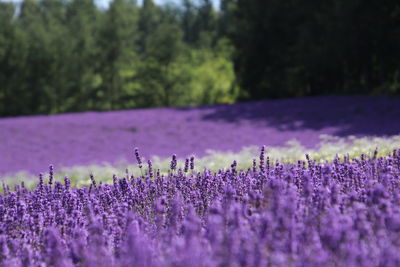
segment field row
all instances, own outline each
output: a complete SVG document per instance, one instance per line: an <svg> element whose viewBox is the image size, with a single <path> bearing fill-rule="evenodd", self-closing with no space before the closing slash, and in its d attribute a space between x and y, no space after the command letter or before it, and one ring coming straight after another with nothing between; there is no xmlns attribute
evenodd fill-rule
<svg viewBox="0 0 400 267"><path fill-rule="evenodd" d="M353 137L341 138L324 135L320 137L321 141L314 149L308 149L295 140L289 141L285 146L275 147L267 147L266 152L272 163L273 162L295 163L299 160L304 160L307 153L315 160L322 163L326 161L332 162L336 155L340 157L347 156L353 158L360 157L362 153L368 155L372 155L376 149L379 156L385 156L392 152L395 148L400 148L400 135L383 138L375 137L369 137L359 138ZM54 166L56 174L54 179L62 181L65 176L68 176L73 186L81 186L90 184L90 174L94 175L98 181L112 183L112 176L122 177L126 176L126 171L136 176L143 174L135 162L134 156L132 147L130 160L122 160L116 164L112 164L105 162L103 164L81 165L70 167ZM240 152L226 152L208 150L206 156L199 156L195 155L196 167L195 171L201 171L206 168L212 171L216 171L227 167L236 160L238 169L246 169L252 166L253 159L257 157L259 152L259 147L253 146L243 148ZM32 187L39 174L22 171L22 172L0 175L1 179L7 184L11 185L23 181L27 187ZM166 174L169 169L170 157L162 157L154 156L150 158L141 157L144 162L150 159L154 168L159 169L161 173ZM178 155L177 167L183 169L185 160ZM44 170L48 166L43 166Z"/></svg>

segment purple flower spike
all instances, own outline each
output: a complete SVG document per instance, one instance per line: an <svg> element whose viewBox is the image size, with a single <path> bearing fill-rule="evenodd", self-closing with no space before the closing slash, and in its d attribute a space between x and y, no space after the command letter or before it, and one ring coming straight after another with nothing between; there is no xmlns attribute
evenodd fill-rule
<svg viewBox="0 0 400 267"><path fill-rule="evenodd" d="M136 159L140 169L142 168L142 162L140 157L138 148L136 148L138 147L134 148L134 151Z"/></svg>
<svg viewBox="0 0 400 267"><path fill-rule="evenodd" d="M54 169L53 165L50 165L49 168L49 185L52 186L54 177Z"/></svg>
<svg viewBox="0 0 400 267"><path fill-rule="evenodd" d="M44 184L43 179L43 173L40 173L39 176L39 188L42 189L43 187L43 182Z"/></svg>
<svg viewBox="0 0 400 267"><path fill-rule="evenodd" d="M173 154L172 157L171 164L170 166L171 170L176 170L177 164L177 158L176 154Z"/></svg>
<svg viewBox="0 0 400 267"><path fill-rule="evenodd" d="M195 167L194 162L194 158L195 160L194 156L191 156L190 159L190 169L193 170L194 170L194 165Z"/></svg>
<svg viewBox="0 0 400 267"><path fill-rule="evenodd" d="M153 176L153 172L152 161L150 160L146 161L148 162L148 166L149 176L151 178L153 178L154 174Z"/></svg>
<svg viewBox="0 0 400 267"><path fill-rule="evenodd" d="M264 144L261 148L260 157L259 156L260 160L260 171L263 172L265 171L265 166L264 162L265 158L265 153L266 147Z"/></svg>

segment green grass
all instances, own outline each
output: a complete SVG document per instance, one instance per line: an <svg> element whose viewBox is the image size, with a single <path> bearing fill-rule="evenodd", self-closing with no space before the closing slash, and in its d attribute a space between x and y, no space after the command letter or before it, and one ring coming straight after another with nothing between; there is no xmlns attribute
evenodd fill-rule
<svg viewBox="0 0 400 267"><path fill-rule="evenodd" d="M277 147L267 147L267 157L268 155L273 163L278 160L281 162L296 162L300 159L305 160L305 154L309 154L311 158L319 162L331 161L337 154L341 157L348 155L353 158L358 157L363 153L369 155L371 155L377 147L379 156L386 156L395 149L400 148L400 135L383 138L379 137L372 137L356 138L352 136L345 138L341 138L324 135L320 137L322 142L314 149L307 149L298 142L294 140L288 141L285 146ZM91 165L87 166L78 166L56 169L56 181L62 181L65 175L71 179L73 186L81 186L90 184L89 174L93 174L95 178L98 182L111 182L113 174L122 177L126 175L126 168L130 174L137 176L142 174L136 163L133 154L130 162L126 161L121 161L116 164ZM205 168L215 171L220 169L229 167L234 160L236 160L239 168L246 169L252 165L252 160L259 157L260 147L254 146L242 148L242 151L236 153L231 151L225 152L209 150L206 156L199 158L195 157L195 171L201 171ZM37 176L24 172L20 172L1 177L5 184L12 185L24 181L27 187L32 187L38 180ZM170 158L166 158L152 157L154 169L160 169L162 173L167 173L170 165ZM184 163L184 159L178 159L178 168L183 168ZM144 169L148 168L145 163ZM45 176L45 180L49 176Z"/></svg>

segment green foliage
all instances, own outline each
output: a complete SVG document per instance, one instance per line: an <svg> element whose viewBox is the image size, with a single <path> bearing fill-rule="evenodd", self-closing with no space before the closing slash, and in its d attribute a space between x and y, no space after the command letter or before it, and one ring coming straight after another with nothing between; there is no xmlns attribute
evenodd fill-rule
<svg viewBox="0 0 400 267"><path fill-rule="evenodd" d="M68 70L68 80L66 81L68 89L64 97L64 103L63 108L67 111L81 111L89 109L93 109L95 105L93 101L96 95L96 90L99 90L101 75L97 72L100 66L99 62L97 59L100 49L97 45L99 26L100 13L92 0L74 0L66 7L67 17L68 36L74 36L65 40L69 43L70 53L65 63Z"/></svg>
<svg viewBox="0 0 400 267"><path fill-rule="evenodd" d="M176 43L177 38L171 38L175 34L179 35L178 29L173 27L168 30L168 27L164 26L162 28L165 33L171 31L170 34L165 34L167 38L163 39L163 43L167 46L183 46L183 48L177 49L180 53L170 55L170 51L175 49L156 50L155 54L148 53L149 59L143 62L138 69L134 76L136 76L129 85L129 90L131 93L131 99L137 100L136 105L141 107L154 106L193 106L217 103L234 103L239 94L239 90L235 82L235 77L230 51L232 51L232 47L227 40L221 40L213 51L206 49L189 49L184 43ZM159 38L164 35L156 32L155 36ZM151 90L146 90L146 88L151 88Z"/></svg>
<svg viewBox="0 0 400 267"><path fill-rule="evenodd" d="M220 103L225 104L230 103L234 103L239 93L239 89L235 82L235 76L232 61L231 63L229 51L232 50L229 41L225 39L219 42L216 48L216 51L211 51L204 49L191 51L190 59L184 61L188 62L187 68L190 73L191 77L190 81L188 85L190 97L186 102L192 105L206 105L216 103Z"/></svg>
<svg viewBox="0 0 400 267"><path fill-rule="evenodd" d="M223 0L223 7L235 28L225 31L232 37L236 50L235 63L239 82L252 98L269 97L281 97L341 93L353 93L362 94L374 92L387 93L398 93L398 80L400 53L400 2L393 0L378 1L374 0L365 2L361 0L297 1L262 0Z"/></svg>
<svg viewBox="0 0 400 267"><path fill-rule="evenodd" d="M137 25L138 19L138 15L136 3L129 0L114 0L111 4L103 19L100 30L100 53L99 57L100 61L100 66L99 70L102 79L102 83L100 89L101 94L98 100L100 103L100 109L115 109L119 108L123 95L122 89L127 81L123 74L125 69L130 68L137 59L136 54L136 45L138 34Z"/></svg>
<svg viewBox="0 0 400 267"><path fill-rule="evenodd" d="M199 48L209 48L213 46L218 38L224 35L217 36L217 31L218 17L216 12L213 8L211 0L207 0L195 1L195 2L188 0L183 0L182 3L183 8L182 15L182 19L181 23L184 34L184 39L187 43L195 46Z"/></svg>
<svg viewBox="0 0 400 267"><path fill-rule="evenodd" d="M199 4L192 4L193 9L189 12L172 5L158 6L151 0L145 0L142 5L138 5L135 0L113 0L108 8L104 10L97 7L93 0L23 0L18 13L14 4L0 3L0 100L0 116L11 116L29 114L40 114L92 110L104 110L130 108L164 106L180 106L234 102L238 96L232 61L232 45L222 36L216 34L218 15L213 8L210 1L204 0ZM192 26L186 28L185 19L193 22ZM194 39L186 38L190 31Z"/></svg>
<svg viewBox="0 0 400 267"><path fill-rule="evenodd" d="M5 114L10 113L16 109L9 104L11 99L16 102L16 106L19 101L14 94L13 87L18 84L18 81L14 70L20 68L21 58L25 57L17 52L23 45L20 40L21 38L20 34L15 24L13 23L12 18L15 11L15 5L8 3L0 3L0 79L0 113Z"/></svg>
<svg viewBox="0 0 400 267"><path fill-rule="evenodd" d="M322 94L400 94L400 4L396 0L372 1L352 0L307 1L251 0L221 0L220 10L214 9L210 0L182 0L180 6L170 4L158 5L152 0L144 0L140 6L135 0L113 0L107 9L99 9L93 0L23 0L19 7L10 3L0 3L0 116L9 116L93 110L101 110L165 106L190 106L219 103L232 103L239 99L300 96Z"/></svg>

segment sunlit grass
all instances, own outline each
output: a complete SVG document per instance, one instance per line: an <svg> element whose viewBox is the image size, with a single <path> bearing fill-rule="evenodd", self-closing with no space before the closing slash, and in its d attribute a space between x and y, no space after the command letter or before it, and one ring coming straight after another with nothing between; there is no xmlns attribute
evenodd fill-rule
<svg viewBox="0 0 400 267"><path fill-rule="evenodd" d="M305 160L305 154L309 154L311 158L319 162L330 161L337 155L342 158L348 154L351 158L358 157L363 153L370 156L378 148L378 156L385 156L390 153L395 149L400 148L400 135L392 136L384 138L380 137L370 137L358 138L351 136L343 138L328 136L325 135L320 137L322 142L314 149L307 149L295 140L288 141L286 145L281 147L267 147L267 156L269 156L272 163L278 160L281 162L296 162L299 160ZM95 178L98 182L112 182L112 178L114 174L120 177L126 176L126 169L129 175L140 176L141 172L136 163L133 155L131 161L121 161L115 164L105 163L101 165L77 166L65 168L58 170L56 165L56 181L62 181L66 175L70 178L73 186L81 186L90 184L89 174L93 174ZM201 171L205 168L215 171L224 168L228 168L235 159L239 168L246 169L251 167L253 158L258 159L259 155L260 147L256 146L244 147L240 152L225 151L225 152L209 150L205 157L195 157L195 172ZM11 185L19 183L23 181L27 187L32 187L38 180L37 175L24 172L19 172L1 177L5 184ZM152 157L153 169L160 169L160 172L164 174L168 173L171 158L166 158ZM178 168L183 168L185 159L179 157L178 164ZM144 163L143 172L148 168ZM142 162L146 162L145 158Z"/></svg>

